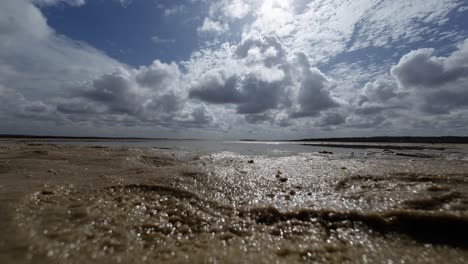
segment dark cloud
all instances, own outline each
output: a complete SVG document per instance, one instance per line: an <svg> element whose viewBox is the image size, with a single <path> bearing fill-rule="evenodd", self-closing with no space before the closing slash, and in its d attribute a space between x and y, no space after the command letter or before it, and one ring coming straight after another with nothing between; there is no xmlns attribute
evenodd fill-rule
<svg viewBox="0 0 468 264"><path fill-rule="evenodd" d="M298 80L298 90L297 105L298 109L290 116L294 118L315 116L319 115L321 111L331 108L340 106L332 97L330 90L332 88L332 84L325 75L315 68L311 68L307 57L303 54L298 54L296 60Z"/></svg>
<svg viewBox="0 0 468 264"><path fill-rule="evenodd" d="M179 77L180 73L177 65L173 63L169 64L164 64L157 60L155 60L150 66L146 67L141 67L138 72L135 78L136 78L137 83L143 86L155 89L164 90L171 86L173 82L177 81Z"/></svg>
<svg viewBox="0 0 468 264"><path fill-rule="evenodd" d="M433 124L443 124L442 120L452 120L451 116L455 116L468 109L468 70L468 39L458 46L458 49L446 57L435 57L433 49L422 49L413 51L402 57L398 64L391 68L391 76L380 78L376 81L367 83L358 95L356 101L351 106L350 116L347 120L347 126L362 128L380 126L394 122L398 122L400 126L411 128L429 127L433 129L440 129L444 126L438 128ZM445 115L441 120L439 115ZM422 118L426 120L414 121Z"/></svg>
<svg viewBox="0 0 468 264"><path fill-rule="evenodd" d="M209 72L202 76L202 80L198 81L190 89L189 96L209 103L220 104L235 104L237 114L259 114L272 109L279 109L288 97L287 90L288 86L291 82L289 77L286 72L290 66L285 53L281 45L275 37L268 36L264 37L253 36L241 42L236 48L234 53L231 58L235 62L230 66L238 71L228 68L219 69L216 73Z"/></svg>
<svg viewBox="0 0 468 264"><path fill-rule="evenodd" d="M468 67L461 67L451 64L447 58L433 56L434 50L432 49L422 49L413 51L403 57L398 64L392 68L391 73L399 82L404 87L416 87L437 88L448 83L456 81L461 78L466 78L468 75Z"/></svg>
<svg viewBox="0 0 468 264"><path fill-rule="evenodd" d="M468 39L449 55L441 55L433 49L418 49L407 54L385 75L372 69L369 63L365 73L350 73L350 77L340 82L334 81L316 67L323 54L324 44L310 45L310 41L264 34L254 25L244 30L239 43L223 43L217 50L218 41L194 53L189 62L164 63L156 59L151 65L135 68L120 63L84 43L74 41L55 33L37 6L58 4L81 5L84 0L7 0L1 3L0 16L0 116L11 123L25 124L29 121L80 126L94 129L111 126L161 128L172 130L191 128L218 128L225 131L232 129L242 130L241 126L252 128L249 124L256 124L261 127L300 131L305 128L328 129L359 129L368 130L394 128L436 128L442 131L452 127L462 130L467 125L468 99ZM228 28L217 17L206 29L222 31ZM353 86L364 79L369 82L359 90ZM305 6L305 0L293 4L298 11ZM347 85L352 82L348 87L337 87L338 83ZM248 20L258 15L253 14L243 19ZM238 19L247 15L238 12ZM336 42L332 41L329 48L333 49ZM291 40L299 42L291 47ZM287 35L287 27L281 31ZM359 79L355 75L367 76Z"/></svg>
<svg viewBox="0 0 468 264"><path fill-rule="evenodd" d="M272 117L270 115L266 114L249 114L251 115L246 115L245 118L246 122L250 123L251 124L256 124L265 122L269 121L270 122L272 121Z"/></svg>
<svg viewBox="0 0 468 264"><path fill-rule="evenodd" d="M244 78L241 83L242 90L241 91L242 98L242 102L238 104L237 111L240 114L253 114L262 113L267 110L274 109L278 108L280 103L282 99L285 95L285 89L283 81L278 81L270 82L260 79L253 74L250 74Z"/></svg>
<svg viewBox="0 0 468 264"><path fill-rule="evenodd" d="M182 122L182 125L186 127L194 127L198 128L209 127L213 122L213 116L208 111L208 110L205 105L200 105L193 110L191 114L191 118Z"/></svg>
<svg viewBox="0 0 468 264"><path fill-rule="evenodd" d="M205 76L205 78L199 83L194 86L189 92L189 97L199 99L209 103L218 104L234 104L242 102L242 96L238 89L238 76L234 76L226 77L223 73L218 73Z"/></svg>
<svg viewBox="0 0 468 264"><path fill-rule="evenodd" d="M117 73L100 76L102 77L92 82L92 88L79 92L79 95L92 101L100 103L108 107L109 112L120 114L127 114L134 115L141 110L143 104L146 98L139 94L138 94L137 90L133 87L131 82L125 77Z"/></svg>
<svg viewBox="0 0 468 264"><path fill-rule="evenodd" d="M272 36L262 36L254 35L245 39L233 49L234 53L230 58L233 62L219 69L215 73L209 72L202 76L190 89L189 96L209 103L220 104L233 104L238 114L246 115L246 120L251 123L255 123L267 120L274 120L276 111L288 111L291 117L295 118L317 116L324 110L339 106L330 91L333 85L331 81L322 73L318 69L311 67L308 58L303 54L290 56L276 37ZM281 122L285 124L289 122Z"/></svg>
<svg viewBox="0 0 468 264"><path fill-rule="evenodd" d="M352 128L377 130L378 128L382 126L387 119L385 116L377 114L377 115L358 116L358 115L348 117L346 120L347 127Z"/></svg>
<svg viewBox="0 0 468 264"><path fill-rule="evenodd" d="M238 45L235 51L236 56L241 59L246 59L250 62L251 61L256 61L248 58L254 56L261 56L262 63L267 67L273 67L277 65L280 65L285 63L286 52L282 45L276 36L265 36L263 37L253 36L243 41L240 45Z"/></svg>
<svg viewBox="0 0 468 264"><path fill-rule="evenodd" d="M64 114L88 114L97 113L98 111L90 104L84 101L69 101L65 103L59 103L56 108L58 109L56 110Z"/></svg>
<svg viewBox="0 0 468 264"><path fill-rule="evenodd" d="M391 99L396 97L398 93L398 86L396 82L392 80L386 79L379 79L376 81L367 83L361 92L358 99L358 105L362 105L367 102L373 102L384 103Z"/></svg>
<svg viewBox="0 0 468 264"><path fill-rule="evenodd" d="M331 126L338 126L344 124L346 121L346 117L344 114L340 113L339 113L329 112L331 113L326 113L323 115L321 117L317 125L322 127Z"/></svg>
<svg viewBox="0 0 468 264"><path fill-rule="evenodd" d="M429 49L423 49L414 51L404 56L396 66L392 67L392 76L399 82L402 89L411 93L415 101L414 104L420 105L420 109L429 114L446 114L468 106L468 88L468 40L465 41L459 45L457 50L447 57L437 57L432 55L435 50Z"/></svg>
<svg viewBox="0 0 468 264"><path fill-rule="evenodd" d="M445 90L433 92L425 96L424 102L420 108L425 112L431 114L449 114L451 111L468 107L468 89L464 88L466 89L462 91L445 91ZM457 84L468 88L468 82L466 82Z"/></svg>
<svg viewBox="0 0 468 264"><path fill-rule="evenodd" d="M10 89L0 86L0 115L7 119L13 119L18 118L25 119L48 120L52 120L56 117L53 111L53 107L44 103L44 102L37 100L30 100L24 97L22 94Z"/></svg>

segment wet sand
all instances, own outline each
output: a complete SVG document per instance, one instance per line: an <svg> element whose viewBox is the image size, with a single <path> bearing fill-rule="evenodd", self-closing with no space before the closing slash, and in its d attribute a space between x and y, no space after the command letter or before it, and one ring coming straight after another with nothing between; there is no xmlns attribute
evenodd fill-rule
<svg viewBox="0 0 468 264"><path fill-rule="evenodd" d="M468 263L468 159L418 156L398 148L399 156L390 151L368 158L315 153L278 157L255 157L226 153L199 156L167 150L36 144L0 142L0 257L0 263L281 263ZM444 145L434 147L444 149Z"/></svg>

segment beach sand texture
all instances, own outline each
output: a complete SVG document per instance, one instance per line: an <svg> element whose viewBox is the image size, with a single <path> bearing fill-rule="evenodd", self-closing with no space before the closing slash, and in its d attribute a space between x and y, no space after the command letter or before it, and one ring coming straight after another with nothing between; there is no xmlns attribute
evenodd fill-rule
<svg viewBox="0 0 468 264"><path fill-rule="evenodd" d="M146 148L116 148L92 146L73 146L0 142L0 263L468 263L468 160L419 157L341 158L332 154L302 154L279 157L251 157L228 153L198 156Z"/></svg>

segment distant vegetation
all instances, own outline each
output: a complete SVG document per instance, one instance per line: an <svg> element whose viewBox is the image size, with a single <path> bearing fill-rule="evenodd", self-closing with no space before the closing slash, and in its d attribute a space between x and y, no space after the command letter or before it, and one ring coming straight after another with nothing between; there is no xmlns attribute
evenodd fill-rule
<svg viewBox="0 0 468 264"><path fill-rule="evenodd" d="M468 144L468 137L446 136L439 137L359 137L337 138L313 138L309 139L293 140L294 141L321 142L363 142L370 143L374 142L393 143L459 143Z"/></svg>
<svg viewBox="0 0 468 264"><path fill-rule="evenodd" d="M346 142L369 143L457 143L468 144L468 137L451 136L431 137L411 137L407 136L401 137L396 137L387 136L383 137L356 137L334 138L314 138L294 140L286 140L292 142L304 141L307 142ZM0 139L45 139L58 140L62 139L67 140L93 140L97 141L108 140L170 140L170 138L155 138L133 137L82 137L60 136L51 136L29 135L0 134ZM252 139L242 139L239 141L259 141ZM195 140L193 139L183 139L186 140ZM270 140L261 140L265 142Z"/></svg>

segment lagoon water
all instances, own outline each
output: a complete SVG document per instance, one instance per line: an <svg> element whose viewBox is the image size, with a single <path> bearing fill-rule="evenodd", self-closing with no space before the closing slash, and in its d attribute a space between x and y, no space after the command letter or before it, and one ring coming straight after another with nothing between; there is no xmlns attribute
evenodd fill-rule
<svg viewBox="0 0 468 264"><path fill-rule="evenodd" d="M342 158L358 158L373 157L398 158L416 156L439 157L445 159L468 159L468 146L463 144L453 145L412 144L386 143L361 143L357 144L349 143L327 142L285 141L233 141L211 140L186 140L163 139L161 140L112 140L108 141L92 140L66 140L62 141L52 140L40 140L41 143L72 145L83 146L94 146L138 148L152 148L159 151L166 151L182 153L193 155L205 155L223 152L229 152L241 155L254 156L270 156L274 157L289 156L304 154L333 154ZM399 155L403 150L405 155Z"/></svg>

